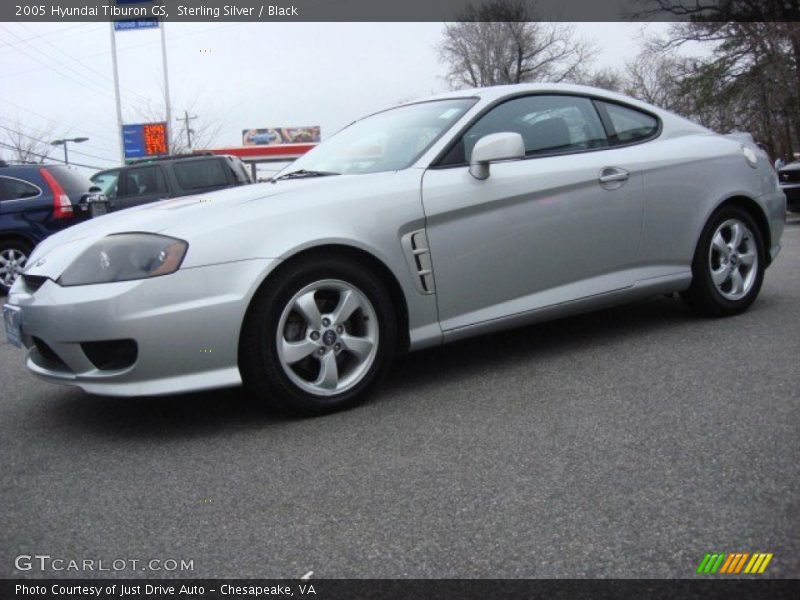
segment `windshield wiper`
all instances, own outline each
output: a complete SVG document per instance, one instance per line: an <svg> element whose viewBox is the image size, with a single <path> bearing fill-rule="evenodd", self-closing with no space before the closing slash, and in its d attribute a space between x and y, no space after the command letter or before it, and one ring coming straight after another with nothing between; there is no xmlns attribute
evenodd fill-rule
<svg viewBox="0 0 800 600"><path fill-rule="evenodd" d="M310 177L316 177L340 175L340 173L328 171L321 171L301 169L299 170L290 172L280 176L271 178L269 181L274 183L274 182L285 179L290 179Z"/></svg>

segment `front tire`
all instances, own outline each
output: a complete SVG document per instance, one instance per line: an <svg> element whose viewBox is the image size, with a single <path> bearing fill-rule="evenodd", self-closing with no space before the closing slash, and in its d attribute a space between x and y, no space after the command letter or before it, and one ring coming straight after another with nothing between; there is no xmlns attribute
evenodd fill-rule
<svg viewBox="0 0 800 600"><path fill-rule="evenodd" d="M391 300L378 278L349 260L332 257L307 259L288 264L256 294L243 326L239 358L240 369L245 385L256 398L282 411L310 415L331 412L351 407L363 401L389 367L396 347L397 327Z"/></svg>
<svg viewBox="0 0 800 600"><path fill-rule="evenodd" d="M766 264L764 242L761 232L752 217L741 208L730 206L718 210L709 220L700 237L692 265L693 279L690 288L681 294L685 302L696 312L704 316L717 317L731 316L742 313L754 302L761 288Z"/></svg>

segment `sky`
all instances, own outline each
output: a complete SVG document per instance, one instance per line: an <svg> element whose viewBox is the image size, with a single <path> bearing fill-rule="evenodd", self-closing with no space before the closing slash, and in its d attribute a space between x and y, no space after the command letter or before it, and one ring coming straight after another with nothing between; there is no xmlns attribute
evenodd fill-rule
<svg viewBox="0 0 800 600"><path fill-rule="evenodd" d="M173 126L183 127L173 119L188 110L199 118L191 126L218 129L214 147L240 146L242 129L321 125L323 139L358 117L381 108L446 90L445 66L439 62L436 47L442 36L442 23L167 23L165 31ZM119 136L117 132L109 23L0 23L0 127L17 128L41 138L90 137L86 143L70 146L70 161L106 168L120 164ZM163 76L159 30L116 32L124 123L155 121L163 109ZM642 35L663 32L665 23L576 23L577 34L594 41L598 48L592 68L610 67L621 68L639 52ZM61 148L52 156L62 158Z"/></svg>

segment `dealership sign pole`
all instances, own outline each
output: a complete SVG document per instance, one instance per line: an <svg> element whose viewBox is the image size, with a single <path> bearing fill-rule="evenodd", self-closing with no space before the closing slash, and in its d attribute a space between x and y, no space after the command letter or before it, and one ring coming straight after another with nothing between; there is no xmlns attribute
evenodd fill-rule
<svg viewBox="0 0 800 600"><path fill-rule="evenodd" d="M115 34L115 25L113 21L109 23L110 27L113 72L113 76L115 91L115 97L117 121L117 129L119 137L120 157L120 162L124 164L125 150L121 105L119 79Z"/></svg>
<svg viewBox="0 0 800 600"><path fill-rule="evenodd" d="M171 126L171 104L169 86L165 32L164 23L155 18L133 19L115 21L111 21L111 43L117 117L117 127L120 138L120 147L121 163L128 158L126 150L126 133L122 117L121 102L115 32L142 29L160 28L160 36L164 85L164 94L167 149L165 153L169 153L169 137ZM136 4L148 2L152 0L116 0L116 4Z"/></svg>

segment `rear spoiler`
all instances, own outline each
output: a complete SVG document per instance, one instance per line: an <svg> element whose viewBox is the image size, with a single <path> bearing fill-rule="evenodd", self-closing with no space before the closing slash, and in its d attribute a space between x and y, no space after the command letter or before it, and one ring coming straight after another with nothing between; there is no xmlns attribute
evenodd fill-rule
<svg viewBox="0 0 800 600"><path fill-rule="evenodd" d="M734 131L729 133L725 134L726 137L729 137L738 141L756 145L756 143L751 133L744 132Z"/></svg>

